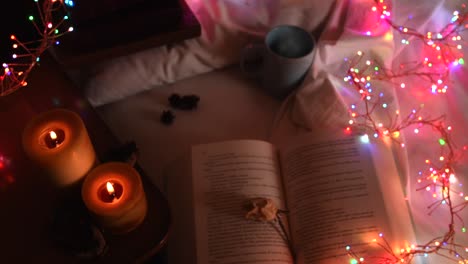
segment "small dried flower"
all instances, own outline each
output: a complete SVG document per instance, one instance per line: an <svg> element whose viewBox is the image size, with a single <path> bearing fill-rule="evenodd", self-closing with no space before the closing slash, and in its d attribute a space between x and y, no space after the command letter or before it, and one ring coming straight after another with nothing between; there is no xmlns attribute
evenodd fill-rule
<svg viewBox="0 0 468 264"><path fill-rule="evenodd" d="M246 216L245 214L246 219L260 221L273 221L277 219L278 209L272 200L268 198L262 198L258 197L256 198L249 199L245 205L245 209L247 210Z"/></svg>
<svg viewBox="0 0 468 264"><path fill-rule="evenodd" d="M168 125L172 124L175 117L175 115L170 110L166 110L161 113L160 120L163 124Z"/></svg>
<svg viewBox="0 0 468 264"><path fill-rule="evenodd" d="M288 233L284 224L281 216L287 213L289 211L279 209L275 204L272 199L260 197L248 199L248 201L243 205L247 212L245 216L247 220L251 220L264 222L268 222L273 225L279 225L280 230L277 229L283 237L287 243L291 253L292 253L294 260L295 258L295 254L293 246L291 241L288 236Z"/></svg>
<svg viewBox="0 0 468 264"><path fill-rule="evenodd" d="M171 94L168 100L171 106L172 107L176 109L183 110L192 110L196 108L197 108L200 97L194 94L181 96L179 94L173 93L175 94Z"/></svg>

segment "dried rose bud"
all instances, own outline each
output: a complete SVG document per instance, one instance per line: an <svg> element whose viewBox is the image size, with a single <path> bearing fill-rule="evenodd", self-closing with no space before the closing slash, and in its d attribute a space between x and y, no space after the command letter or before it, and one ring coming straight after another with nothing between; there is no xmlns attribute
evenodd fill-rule
<svg viewBox="0 0 468 264"><path fill-rule="evenodd" d="M248 200L245 205L247 212L245 216L247 220L266 221L272 221L277 218L278 208L271 199L258 197L259 198L253 198Z"/></svg>
<svg viewBox="0 0 468 264"><path fill-rule="evenodd" d="M172 113L173 112L169 110L165 110L161 113L160 120L163 124L168 125L172 124L175 117L176 116Z"/></svg>

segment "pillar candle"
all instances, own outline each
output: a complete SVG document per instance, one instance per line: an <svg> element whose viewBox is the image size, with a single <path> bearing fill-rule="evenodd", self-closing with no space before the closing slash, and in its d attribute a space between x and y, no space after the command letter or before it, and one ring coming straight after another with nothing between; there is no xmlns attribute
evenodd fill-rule
<svg viewBox="0 0 468 264"><path fill-rule="evenodd" d="M127 233L133 230L142 223L145 218L147 211L147 201L140 175L136 170L127 163L115 162L108 162L100 165L93 169L85 179L82 188L82 198L87 208L104 229L116 234L120 234Z"/></svg>
<svg viewBox="0 0 468 264"><path fill-rule="evenodd" d="M40 114L33 118L26 126L23 132L22 139L23 148L28 156L41 167L45 170L55 186L64 187L72 185L83 179L96 162L96 157L94 149L85 126L82 120L77 113L64 109L54 109Z"/></svg>

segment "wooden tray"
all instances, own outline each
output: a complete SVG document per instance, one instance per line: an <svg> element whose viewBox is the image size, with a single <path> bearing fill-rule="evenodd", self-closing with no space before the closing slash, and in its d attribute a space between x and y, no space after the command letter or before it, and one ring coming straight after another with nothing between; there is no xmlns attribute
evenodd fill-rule
<svg viewBox="0 0 468 264"><path fill-rule="evenodd" d="M141 169L136 167L140 173L148 205L148 210L144 220L138 227L129 233L116 235L106 231L106 229L99 229L105 241L106 249L102 251L104 247L96 246L96 241L103 241L95 236L94 243L90 236L92 227L99 228L98 224L92 217L81 199L81 183L65 190L61 190L54 200L53 216L47 225L45 233L51 242L51 247L69 262L94 263L143 263L154 257L166 245L171 224L171 216L168 202L156 186L149 181ZM100 256L92 256L94 251L101 251ZM93 248L93 250L86 250L88 248ZM99 250L94 250L96 248L102 248Z"/></svg>
<svg viewBox="0 0 468 264"><path fill-rule="evenodd" d="M161 193L147 178L141 170L137 168L142 176L143 183L148 203L148 211L144 222L134 230L127 234L119 235L104 234L109 248L105 255L95 261L97 263L142 263L147 261L159 252L167 242L171 224L171 216L169 206L167 200Z"/></svg>
<svg viewBox="0 0 468 264"><path fill-rule="evenodd" d="M107 59L124 55L148 48L175 43L187 39L196 37L201 34L201 26L184 0L139 0L133 4L130 0L119 0L113 9L104 9L106 1L97 6L95 1L89 0L82 2L82 7L76 9L72 17L76 26L74 32L63 36L60 40L61 44L53 48L53 54L61 64L69 68L91 64ZM105 11L98 11L100 7Z"/></svg>
<svg viewBox="0 0 468 264"><path fill-rule="evenodd" d="M145 221L134 231L123 236L115 236L105 235L109 248L108 252L101 258L91 261L84 261L58 247L52 238L50 228L54 214L57 210L57 200L53 190L40 170L25 154L21 147L21 136L24 128L30 119L42 112L58 106L72 110L80 114L85 123L98 156L103 158L109 150L121 145L116 138L94 110L83 98L81 94L60 70L60 66L46 54L41 58L41 66L34 69L29 78L29 85L6 97L0 97L0 118L6 125L0 131L0 155L8 160L0 171L0 210L2 214L0 218L0 263L133 263L143 262L159 252L166 242L171 222L170 210L166 198L148 179L144 172L137 168L141 175L147 198L149 211ZM72 196L81 200L80 193Z"/></svg>

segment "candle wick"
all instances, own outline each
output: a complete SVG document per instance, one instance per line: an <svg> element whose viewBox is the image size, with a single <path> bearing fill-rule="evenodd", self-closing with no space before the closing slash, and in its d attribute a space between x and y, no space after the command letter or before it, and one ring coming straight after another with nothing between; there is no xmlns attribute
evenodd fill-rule
<svg viewBox="0 0 468 264"><path fill-rule="evenodd" d="M113 202L116 198L116 194L114 191L111 195L112 199Z"/></svg>

